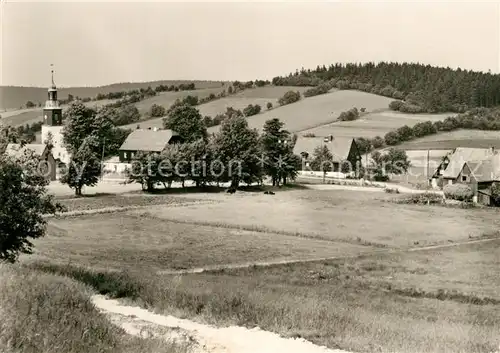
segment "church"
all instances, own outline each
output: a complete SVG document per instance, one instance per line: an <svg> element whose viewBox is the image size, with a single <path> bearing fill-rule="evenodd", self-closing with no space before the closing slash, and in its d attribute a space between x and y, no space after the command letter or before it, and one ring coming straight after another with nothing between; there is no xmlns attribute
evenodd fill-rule
<svg viewBox="0 0 500 353"><path fill-rule="evenodd" d="M25 145L15 144L9 144L6 149L5 153L12 156L18 156L22 154L27 150L31 151L43 161L48 170L43 174L51 181L58 179L58 168L61 164L68 165L70 162L70 156L63 144L63 140L62 131L63 127L62 118L62 111L57 96L57 88L54 82L54 73L52 69L52 83L48 90L48 98L43 109L43 122L41 134L41 143L37 144L29 144ZM53 149L50 151L47 149L46 142L51 136Z"/></svg>
<svg viewBox="0 0 500 353"><path fill-rule="evenodd" d="M57 88L54 82L54 73L52 69L51 73L52 75L52 83L48 91L48 98L43 109L43 122L41 134L41 141L43 145L51 135L53 146L52 153L56 161L58 160L66 165L68 165L70 161L70 156L63 144L63 140L62 131L63 127L62 118L62 109L60 106L57 96Z"/></svg>

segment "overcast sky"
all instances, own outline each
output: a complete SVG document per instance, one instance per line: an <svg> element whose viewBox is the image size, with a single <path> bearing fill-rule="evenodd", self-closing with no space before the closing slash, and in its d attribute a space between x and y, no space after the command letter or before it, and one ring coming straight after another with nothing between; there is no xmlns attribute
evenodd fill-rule
<svg viewBox="0 0 500 353"><path fill-rule="evenodd" d="M158 2L145 3L133 2L23 2L6 0L1 6L2 35L0 85L17 85L46 86L50 80L50 63L55 64L56 82L59 86L90 86L124 82L170 79L245 80L260 78L267 79L288 73L300 67L311 68L336 62L407 61L500 73L500 7L498 2L409 2L405 1L323 2L207 2L188 3Z"/></svg>

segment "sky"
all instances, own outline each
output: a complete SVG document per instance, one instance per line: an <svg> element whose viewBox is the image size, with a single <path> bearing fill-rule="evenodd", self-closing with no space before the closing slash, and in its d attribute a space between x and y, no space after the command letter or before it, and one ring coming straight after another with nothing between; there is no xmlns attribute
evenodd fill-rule
<svg viewBox="0 0 500 353"><path fill-rule="evenodd" d="M298 1L152 2L79 2L71 1L61 2L0 0L1 43L0 48L0 85L46 86L50 81L50 64L54 64L57 86L95 86L121 82L137 82L174 79L213 80L243 80L268 79L300 69L335 63L379 61L416 62L432 65L500 73L500 2L424 1Z"/></svg>

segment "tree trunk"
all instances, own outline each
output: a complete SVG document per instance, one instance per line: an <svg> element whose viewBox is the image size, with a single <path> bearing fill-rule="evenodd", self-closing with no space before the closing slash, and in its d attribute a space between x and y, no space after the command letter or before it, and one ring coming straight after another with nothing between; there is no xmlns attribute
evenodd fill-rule
<svg viewBox="0 0 500 353"><path fill-rule="evenodd" d="M186 187L185 186L185 182L184 177L181 181L182 184L182 188Z"/></svg>
<svg viewBox="0 0 500 353"><path fill-rule="evenodd" d="M239 185L239 179L238 177L234 177L231 182L231 188L237 189Z"/></svg>
<svg viewBox="0 0 500 353"><path fill-rule="evenodd" d="M286 176L283 176L283 185L286 185Z"/></svg>

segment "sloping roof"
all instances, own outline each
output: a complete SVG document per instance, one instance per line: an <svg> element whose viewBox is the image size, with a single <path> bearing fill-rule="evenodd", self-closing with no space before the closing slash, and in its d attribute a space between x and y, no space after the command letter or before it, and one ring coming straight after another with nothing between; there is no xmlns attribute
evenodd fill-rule
<svg viewBox="0 0 500 353"><path fill-rule="evenodd" d="M42 156L46 148L46 144L28 144L24 145L21 149L21 144L15 144L11 143L7 145L5 153L8 155L16 158L21 156L24 155L25 151L27 150L31 150L37 156Z"/></svg>
<svg viewBox="0 0 500 353"><path fill-rule="evenodd" d="M472 173L478 182L500 181L500 154L496 153L488 159L483 161L475 162L467 162L467 166L468 165Z"/></svg>
<svg viewBox="0 0 500 353"><path fill-rule="evenodd" d="M334 161L339 162L346 160L354 140L353 138L339 137L334 137L333 141L327 142L324 141L324 138L312 137L308 137L298 136L296 143L294 147L294 154L300 155L301 153L306 152L311 156L312 156L315 148L319 146L325 145L328 147L334 158Z"/></svg>
<svg viewBox="0 0 500 353"><path fill-rule="evenodd" d="M133 151L158 152L163 151L170 140L174 136L178 136L177 132L170 130L149 130L137 129L130 133L125 141L120 148L120 150Z"/></svg>
<svg viewBox="0 0 500 353"><path fill-rule="evenodd" d="M444 178L454 179L457 178L463 167L465 163L475 163L484 161L489 159L494 153L491 148L466 148L458 147L450 157L450 161L446 169L444 170L443 175Z"/></svg>

